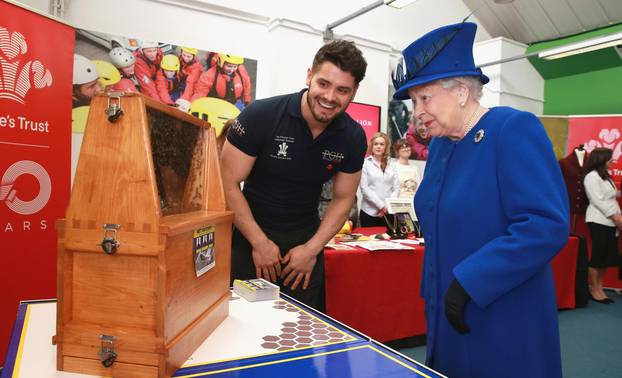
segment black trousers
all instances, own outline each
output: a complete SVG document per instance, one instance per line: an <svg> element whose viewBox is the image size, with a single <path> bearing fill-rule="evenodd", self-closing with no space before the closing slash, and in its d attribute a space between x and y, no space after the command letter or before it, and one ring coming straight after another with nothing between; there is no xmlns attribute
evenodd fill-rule
<svg viewBox="0 0 622 378"><path fill-rule="evenodd" d="M319 311L325 312L325 290L324 257L323 250L317 256L316 264L312 272L309 285L307 289L302 289L302 281L295 291L284 286L282 278L277 279L277 283L280 287L282 292ZM234 226L232 245L231 284L234 279L243 279L243 280L256 278L256 271L252 256L252 246ZM280 249L281 256L285 256L290 249L294 247L306 243L315 233L319 225L319 221L299 230L283 232L263 229L269 239L273 241Z"/></svg>
<svg viewBox="0 0 622 378"><path fill-rule="evenodd" d="M361 209L359 218L361 226L364 227L388 227L387 223L384 217L380 217L372 216L366 213L362 210Z"/></svg>

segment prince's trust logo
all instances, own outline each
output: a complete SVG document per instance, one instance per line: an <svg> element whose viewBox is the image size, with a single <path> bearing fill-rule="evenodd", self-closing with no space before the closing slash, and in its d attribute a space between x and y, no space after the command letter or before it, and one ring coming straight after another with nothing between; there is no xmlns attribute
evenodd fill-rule
<svg viewBox="0 0 622 378"><path fill-rule="evenodd" d="M5 205L15 213L23 215L30 215L38 212L43 209L50 199L52 188L50 176L43 166L34 161L22 160L11 165L6 171L2 177L0 187L0 201L4 201ZM14 185L18 178L23 175L32 175L38 181L39 187L39 192L33 200L24 200L20 199L16 189L14 189Z"/></svg>
<svg viewBox="0 0 622 378"><path fill-rule="evenodd" d="M284 142L279 145L279 149L277 153L278 156L281 156L286 157L287 155L287 151L288 147L287 143Z"/></svg>
<svg viewBox="0 0 622 378"><path fill-rule="evenodd" d="M324 150L322 153L322 159L326 161L332 162L339 163L344 159L344 155L343 153L333 152L335 151Z"/></svg>
<svg viewBox="0 0 622 378"><path fill-rule="evenodd" d="M33 86L38 89L48 87L52 85L52 74L39 60L31 60L24 63L19 59L19 55L24 55L28 51L28 47L25 38L21 33L17 32L10 33L6 28L0 26L0 99L8 99L23 104L25 103L25 97L29 91Z"/></svg>

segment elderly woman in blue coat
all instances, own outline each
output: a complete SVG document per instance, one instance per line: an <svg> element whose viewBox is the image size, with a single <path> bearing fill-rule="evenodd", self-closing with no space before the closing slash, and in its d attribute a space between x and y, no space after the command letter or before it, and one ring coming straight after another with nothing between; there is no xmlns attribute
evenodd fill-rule
<svg viewBox="0 0 622 378"><path fill-rule="evenodd" d="M427 364L452 378L562 377L555 290L549 262L567 242L569 214L566 190L551 144L540 122L533 114L508 107L485 108L479 104L483 85L490 80L474 64L472 48L476 30L476 24L464 22L439 28L418 39L403 51L405 67L398 66L393 79L396 89L395 100L412 99L415 116L425 125L432 137L424 178L414 200L417 215L422 226L426 244L421 292L426 302L427 337Z"/></svg>

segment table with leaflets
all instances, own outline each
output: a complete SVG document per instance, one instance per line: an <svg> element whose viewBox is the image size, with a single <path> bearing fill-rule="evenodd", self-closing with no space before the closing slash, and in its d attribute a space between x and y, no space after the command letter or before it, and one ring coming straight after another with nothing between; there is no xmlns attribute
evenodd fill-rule
<svg viewBox="0 0 622 378"><path fill-rule="evenodd" d="M351 247L346 249L325 248L326 296L326 311L328 315L382 342L411 338L424 335L426 331L425 318L425 302L420 296L420 287L425 247L398 240L393 241L408 246L410 250L380 250L372 251L345 243ZM575 309L575 276L577 268L577 260L578 238L570 237L566 245L551 262L559 309ZM354 232L366 235L372 235L384 232L384 227L356 228Z"/></svg>

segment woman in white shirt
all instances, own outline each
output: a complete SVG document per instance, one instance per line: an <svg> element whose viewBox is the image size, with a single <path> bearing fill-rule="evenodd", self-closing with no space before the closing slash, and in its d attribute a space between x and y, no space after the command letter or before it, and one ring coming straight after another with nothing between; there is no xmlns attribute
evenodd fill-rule
<svg viewBox="0 0 622 378"><path fill-rule="evenodd" d="M590 231L592 242L592 252L589 264L590 292L592 299L597 302L608 304L613 302L605 293L603 289L603 283L606 270L608 266L616 266L618 257L618 246L617 229L622 229L622 217L620 208L616 199L616 187L607 169L611 161L612 155L612 150L607 148L596 148L589 155L585 167L586 174L584 180L585 191L589 201L586 213L586 222Z"/></svg>
<svg viewBox="0 0 622 378"><path fill-rule="evenodd" d="M360 186L362 196L360 216L359 218L361 226L365 227L378 226L387 226L385 215L387 212L386 198L399 196L399 181L397 172L395 169L395 164L389 162L389 137L384 133L379 132L373 135L368 146L368 152L369 156L366 157L363 165Z"/></svg>
<svg viewBox="0 0 622 378"><path fill-rule="evenodd" d="M400 197L413 200L415 194L421 180L417 167L410 161L412 147L410 143L407 139L398 139L393 146L397 158L395 161L396 165L395 165L400 184Z"/></svg>

